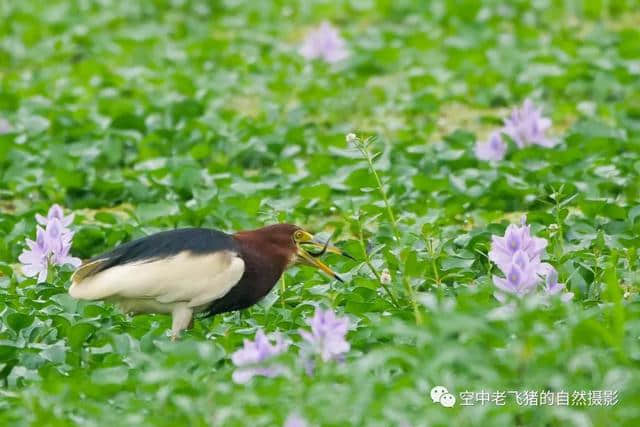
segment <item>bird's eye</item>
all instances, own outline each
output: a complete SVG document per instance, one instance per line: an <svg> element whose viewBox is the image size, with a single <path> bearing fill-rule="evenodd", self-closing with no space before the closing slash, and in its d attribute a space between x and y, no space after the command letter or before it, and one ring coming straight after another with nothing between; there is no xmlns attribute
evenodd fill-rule
<svg viewBox="0 0 640 427"><path fill-rule="evenodd" d="M294 238L297 242L298 241L302 239L304 235L302 231L299 230L294 233Z"/></svg>

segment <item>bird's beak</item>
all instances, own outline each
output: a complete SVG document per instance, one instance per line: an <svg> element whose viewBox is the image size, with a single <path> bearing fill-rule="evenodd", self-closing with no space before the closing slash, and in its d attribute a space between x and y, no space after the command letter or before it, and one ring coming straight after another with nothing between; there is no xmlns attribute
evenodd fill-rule
<svg viewBox="0 0 640 427"><path fill-rule="evenodd" d="M297 252L299 259L301 259L303 263L310 265L341 282L345 282L342 278L328 266L318 259L318 257L327 252L344 256L354 259L337 247L329 245L328 241L325 243L321 243L315 240L314 236L304 231L303 238L298 240L297 245ZM309 251L313 249L318 250L314 252Z"/></svg>

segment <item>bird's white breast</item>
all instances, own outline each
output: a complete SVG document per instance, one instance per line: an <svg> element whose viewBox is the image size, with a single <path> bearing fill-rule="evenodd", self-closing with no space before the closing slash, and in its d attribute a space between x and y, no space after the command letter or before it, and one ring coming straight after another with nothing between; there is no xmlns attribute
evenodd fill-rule
<svg viewBox="0 0 640 427"><path fill-rule="evenodd" d="M190 307L196 309L224 296L243 277L245 262L232 251L219 251L211 254L197 255L187 252L183 252L172 257L138 262L115 266L83 279L77 283L73 283L69 290L70 295L75 298L92 300L105 299L119 301L123 307L131 307L130 311L148 311L142 307L156 307L153 311L163 311L157 307L170 307L177 303L186 303Z"/></svg>

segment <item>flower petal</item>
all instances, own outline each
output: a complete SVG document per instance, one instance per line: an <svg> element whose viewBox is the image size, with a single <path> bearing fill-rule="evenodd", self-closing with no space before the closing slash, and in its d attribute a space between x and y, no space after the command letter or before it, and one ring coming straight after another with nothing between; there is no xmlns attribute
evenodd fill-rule
<svg viewBox="0 0 640 427"><path fill-rule="evenodd" d="M506 279L499 277L494 275L493 278L494 285L499 289L505 292L513 294L517 293L517 290L513 287L510 284Z"/></svg>

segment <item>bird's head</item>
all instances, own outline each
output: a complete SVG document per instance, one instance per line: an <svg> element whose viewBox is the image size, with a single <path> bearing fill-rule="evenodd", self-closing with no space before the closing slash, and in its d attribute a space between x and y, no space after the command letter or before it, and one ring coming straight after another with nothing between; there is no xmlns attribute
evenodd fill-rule
<svg viewBox="0 0 640 427"><path fill-rule="evenodd" d="M316 268L333 278L343 281L338 274L319 259L319 257L328 252L353 258L337 247L329 245L329 242L321 242L310 233L297 226L289 224L277 224L251 231L237 233L236 236L243 240L249 240L260 241L260 246L272 256L285 255L288 261L286 265L291 265L296 263L308 265Z"/></svg>

